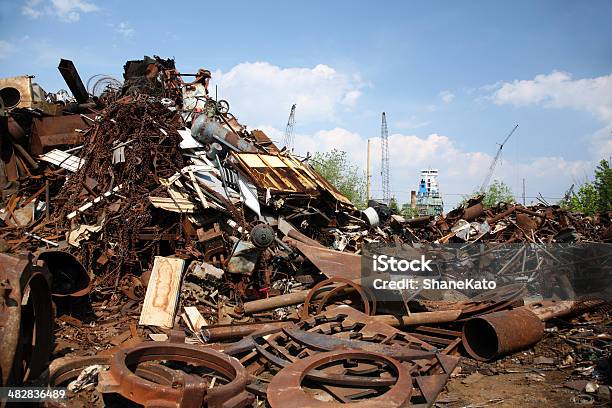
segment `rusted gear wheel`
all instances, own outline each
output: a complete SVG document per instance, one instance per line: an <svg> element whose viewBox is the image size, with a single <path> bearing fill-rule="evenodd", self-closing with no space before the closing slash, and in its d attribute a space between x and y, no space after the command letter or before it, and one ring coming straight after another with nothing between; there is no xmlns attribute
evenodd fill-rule
<svg viewBox="0 0 612 408"><path fill-rule="evenodd" d="M283 408L292 406L314 408L340 408L349 406L353 408L365 408L378 407L387 408L408 407L413 391L412 378L407 369L402 366L399 361L381 354L354 350L342 350L314 354L306 358L298 360L281 370L278 374L274 376L267 389L267 396L268 402L272 408ZM321 401L306 393L302 386L302 382L310 371L325 365L344 360L352 362L361 361L370 361L381 362L388 366L397 379L394 385L390 387L388 391L377 397L354 401L347 404L340 402Z"/></svg>

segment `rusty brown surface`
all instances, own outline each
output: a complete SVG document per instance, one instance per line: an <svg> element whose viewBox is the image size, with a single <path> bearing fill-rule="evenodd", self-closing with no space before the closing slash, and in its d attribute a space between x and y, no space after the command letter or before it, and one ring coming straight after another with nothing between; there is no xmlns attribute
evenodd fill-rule
<svg viewBox="0 0 612 408"><path fill-rule="evenodd" d="M161 406L172 406L183 408L198 408L205 404L210 408L233 407L245 407L252 399L245 390L248 378L244 369L236 359L216 351L186 344L167 342L146 342L135 346L126 348L120 350L110 358L110 369L102 378L100 388L105 392L116 392L133 401L148 407ZM196 366L209 368L226 379L229 383L209 389L209 382L199 377L189 375L179 371L173 383L169 385L161 385L140 377L128 368L144 362L162 360L179 361L192 364Z"/></svg>
<svg viewBox="0 0 612 408"><path fill-rule="evenodd" d="M26 381L37 378L46 367L53 343L52 335L53 321L53 313L48 282L48 278L44 275L45 271L32 265L32 259L30 255L12 256L0 253L0 340L3 346L0 352L0 382L3 386L18 385Z"/></svg>
<svg viewBox="0 0 612 408"><path fill-rule="evenodd" d="M383 407L394 408L408 406L412 393L412 379L409 373L398 361L381 354L364 352L357 350L343 350L316 354L307 358L298 360L282 370L273 379L268 387L267 396L271 407L276 408L291 406L297 406L306 408L323 407L340 407L345 406L344 402L332 402L318 400L307 394L302 387L302 381L308 372L323 365L344 360L360 360L384 362L391 367L397 377L395 382L386 393L380 396L350 403L350 407Z"/></svg>
<svg viewBox="0 0 612 408"><path fill-rule="evenodd" d="M83 143L83 136L81 132L77 132L76 129L84 130L88 129L90 124L79 115L70 115L66 116L50 117L33 118L32 135L30 146L30 151L32 155L40 155L60 146L67 146L71 147Z"/></svg>
<svg viewBox="0 0 612 408"><path fill-rule="evenodd" d="M317 196L323 191L327 192L340 202L346 205L352 206L351 202L332 185L309 166L301 162L289 154L281 155L246 153L237 154L230 153L238 167L256 181L258 186L262 189L268 189L277 193L300 193Z"/></svg>
<svg viewBox="0 0 612 408"><path fill-rule="evenodd" d="M513 352L527 348L538 342L544 334L544 325L537 315L529 310L521 308L511 310L496 312L473 318L467 321L463 328L463 345L471 357L480 360L489 360Z"/></svg>

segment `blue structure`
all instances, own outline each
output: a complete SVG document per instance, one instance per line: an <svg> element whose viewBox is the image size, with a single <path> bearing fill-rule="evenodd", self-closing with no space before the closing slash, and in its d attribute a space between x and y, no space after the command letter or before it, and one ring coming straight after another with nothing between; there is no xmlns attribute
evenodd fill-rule
<svg viewBox="0 0 612 408"><path fill-rule="evenodd" d="M418 191L417 192L417 200L416 205L419 215L440 215L443 211L443 201L439 191L439 187L437 178L438 176L438 169L428 169L426 170L421 170L421 174Z"/></svg>

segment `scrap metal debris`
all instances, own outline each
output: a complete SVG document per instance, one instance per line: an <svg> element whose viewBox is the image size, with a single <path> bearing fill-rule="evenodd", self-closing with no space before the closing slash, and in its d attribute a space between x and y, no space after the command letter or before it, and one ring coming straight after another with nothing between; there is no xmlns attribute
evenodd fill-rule
<svg viewBox="0 0 612 408"><path fill-rule="evenodd" d="M5 386L36 384L68 387L69 399L51 406L125 406L130 402L147 406L201 407L291 406L314 407L354 406L431 407L452 378L471 374L461 368L482 364L552 341L563 344L564 355L534 357L533 365L569 370L566 385L592 400L608 402L611 377L610 295L612 212L587 217L555 206L503 203L486 210L478 196L445 215L404 218L375 200L361 211L310 165L307 159L280 148L262 130L249 130L231 111L229 101L213 99L207 90L211 72L203 68L195 74L180 74L173 60L155 56L125 63L123 81L96 75L85 87L73 62L61 60L58 68L72 93L47 93L29 76L0 79L0 182L2 189L0 212L0 385ZM372 290L373 281L390 274L364 274L364 267L382 247L437 260L433 273L410 276L416 282L485 278L500 283L496 289L451 288L396 291L397 299L380 299ZM439 404L460 400L446 396Z"/></svg>

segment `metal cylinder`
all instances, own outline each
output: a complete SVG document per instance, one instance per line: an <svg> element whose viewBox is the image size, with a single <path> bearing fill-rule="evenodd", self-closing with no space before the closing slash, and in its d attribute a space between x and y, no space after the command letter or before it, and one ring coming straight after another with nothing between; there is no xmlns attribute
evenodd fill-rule
<svg viewBox="0 0 612 408"><path fill-rule="evenodd" d="M216 140L237 150L243 152L257 152L257 149L253 145L242 138L219 122L208 118L204 115L200 115L194 121L191 128L191 132L193 137L200 142L210 144Z"/></svg>
<svg viewBox="0 0 612 408"><path fill-rule="evenodd" d="M470 356L478 360L485 361L516 351L527 348L536 343L544 336L544 325L537 315L524 308L517 308L488 314L468 320L463 327L462 339L464 347Z"/></svg>
<svg viewBox="0 0 612 408"><path fill-rule="evenodd" d="M465 209L463 214L463 218L467 221L471 221L475 219L484 213L484 208L482 203L477 203Z"/></svg>
<svg viewBox="0 0 612 408"><path fill-rule="evenodd" d="M380 224L380 220L378 214L374 208L370 207L369 207L362 211L363 216L371 227L376 227Z"/></svg>

